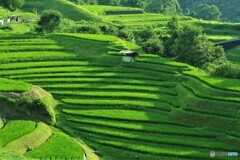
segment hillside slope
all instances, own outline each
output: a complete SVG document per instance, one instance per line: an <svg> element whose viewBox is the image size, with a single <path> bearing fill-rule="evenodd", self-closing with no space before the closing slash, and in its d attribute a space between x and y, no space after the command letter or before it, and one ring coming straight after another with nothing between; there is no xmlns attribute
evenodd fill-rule
<svg viewBox="0 0 240 160"><path fill-rule="evenodd" d="M98 5L82 5L80 6L86 9L95 14L100 15L112 15L116 14L114 15L123 14L142 14L144 13L143 9L137 8L126 7L118 6L114 6Z"/></svg>
<svg viewBox="0 0 240 160"><path fill-rule="evenodd" d="M98 17L87 10L66 0L51 0L51 2L48 1L50 0L26 0L24 7L25 8L28 10L36 10L41 12L42 10L46 10L50 9L57 10L62 13L63 16L64 14L64 17L77 21L83 20L90 21L99 21L99 19Z"/></svg>
<svg viewBox="0 0 240 160"><path fill-rule="evenodd" d="M54 108L55 108L57 104L55 100L53 99L52 95L47 92L41 88L36 86L32 86L29 84L17 81L10 80L2 78L0 78L0 101L1 107L0 118L5 117L6 119L29 120L42 121L47 123L52 124L56 123L56 120L54 112Z"/></svg>
<svg viewBox="0 0 240 160"><path fill-rule="evenodd" d="M172 61L153 55L144 54L136 45L122 41L115 37L100 35L82 35L67 34L63 35L49 35L45 37L13 37L4 38L0 43L8 44L14 42L20 50L8 52L7 48L1 50L0 62L6 63L1 65L5 69L0 71L0 76L19 80L41 86L52 94L61 103L57 110L57 126L76 138L81 138L106 160L121 160L125 159L136 160L154 160L165 159L169 160L204 159L211 159L209 155L210 151L234 151L239 152L240 139L239 135L240 129L239 124L240 118L238 114L240 106L240 81L210 77L198 70L185 64ZM122 56L115 52L122 49L128 49L139 50L140 56L135 63L121 63ZM215 159L226 159L226 157L216 157ZM35 155L40 155L36 150Z"/></svg>

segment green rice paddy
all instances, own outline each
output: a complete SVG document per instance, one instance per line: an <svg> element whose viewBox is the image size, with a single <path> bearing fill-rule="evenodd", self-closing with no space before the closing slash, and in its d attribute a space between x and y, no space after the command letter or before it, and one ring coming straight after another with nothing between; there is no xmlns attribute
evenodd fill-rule
<svg viewBox="0 0 240 160"><path fill-rule="evenodd" d="M56 109L58 123L57 126L72 137L82 140L91 147L105 160L157 160L161 159L174 160L190 159L195 160L212 159L209 155L211 151L233 151L240 152L239 148L240 138L239 134L240 130L239 122L240 98L239 80L230 80L211 77L200 71L185 64L172 61L163 58L142 53L136 62L129 64L121 63L121 55L107 54L117 43L119 47L118 38L102 38L98 35L60 35L56 34L43 37L25 37L19 38L7 37L0 41L0 45L5 45L1 48L0 67L0 76L6 78L23 82L18 83L28 83L39 86L50 92L60 104ZM20 130L25 127L24 131L7 135L8 138L0 139L0 145L18 153L22 153L27 157L41 159L64 158L83 159L82 149L77 145L75 140L64 134L54 131L44 124L24 121L14 122L7 123L0 131L0 136L15 130ZM33 143L28 142L37 136L38 140ZM122 48L129 47L127 43L122 42ZM23 127L19 128L17 123L21 123ZM27 145L32 150L25 150ZM42 135L43 131L49 134ZM30 44L27 48L25 42ZM10 45L14 42L14 48ZM220 157L216 159L227 159ZM99 44L103 45L101 49Z"/></svg>

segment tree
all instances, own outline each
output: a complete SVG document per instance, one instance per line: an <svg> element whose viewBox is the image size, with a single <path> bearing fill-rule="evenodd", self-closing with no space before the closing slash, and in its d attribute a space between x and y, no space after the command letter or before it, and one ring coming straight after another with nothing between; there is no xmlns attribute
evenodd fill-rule
<svg viewBox="0 0 240 160"><path fill-rule="evenodd" d="M177 60L181 61L197 67L203 68L204 65L208 63L216 63L216 61L220 61L218 62L220 63L226 60L225 54L223 48L219 46L215 48L215 46L212 42L208 41L207 36L202 33L202 28L200 27L187 25L187 26L182 27L184 28L179 32L179 38L175 40L175 42L172 49L172 52Z"/></svg>
<svg viewBox="0 0 240 160"><path fill-rule="evenodd" d="M164 43L165 49L165 56L169 57L173 57L173 55L172 51L171 51L174 44L175 40L179 38L179 29L180 27L179 22L177 18L178 17L173 16L175 17L171 17L173 18L168 22L167 27L169 31L169 37L165 37Z"/></svg>
<svg viewBox="0 0 240 160"><path fill-rule="evenodd" d="M200 18L207 20L220 20L221 13L218 7L215 5L202 4L200 5L196 8L195 15L196 13L195 17Z"/></svg>
<svg viewBox="0 0 240 160"><path fill-rule="evenodd" d="M182 13L181 8L177 0L150 0L148 3L147 8L146 6L147 11L155 13L169 14L172 15L179 13Z"/></svg>
<svg viewBox="0 0 240 160"><path fill-rule="evenodd" d="M53 10L44 10L42 14L39 23L38 21L38 26L37 31L40 32L50 33L55 31L60 28L59 27L61 22L61 20L62 16L60 12Z"/></svg>
<svg viewBox="0 0 240 160"><path fill-rule="evenodd" d="M198 6L205 3L209 5L214 5L218 7L222 14L220 18L221 18L221 21L226 21L239 22L240 20L239 11L240 1L238 0L178 0L181 5L182 9L186 12L187 7L191 12L195 11L196 13L199 9L198 10Z"/></svg>
<svg viewBox="0 0 240 160"><path fill-rule="evenodd" d="M149 3L148 0L121 0L121 4L125 6L135 7L139 7L143 9L145 9L148 3Z"/></svg>
<svg viewBox="0 0 240 160"><path fill-rule="evenodd" d="M22 8L25 2L25 0L1 0L2 5L7 8L13 11L16 11L14 10L18 9Z"/></svg>
<svg viewBox="0 0 240 160"><path fill-rule="evenodd" d="M133 35L132 31L128 29L124 28L124 29L119 30L118 35L118 37L122 38L122 39L130 41L134 38Z"/></svg>

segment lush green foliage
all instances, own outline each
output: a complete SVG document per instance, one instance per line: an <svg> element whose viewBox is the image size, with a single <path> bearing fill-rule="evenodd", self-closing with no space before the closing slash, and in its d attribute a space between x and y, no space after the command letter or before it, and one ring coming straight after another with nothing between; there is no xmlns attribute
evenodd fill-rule
<svg viewBox="0 0 240 160"><path fill-rule="evenodd" d="M229 78L234 78L239 79L240 77L240 65L238 64L226 63L222 65L218 68L217 69L215 72L215 75L220 76L226 77Z"/></svg>
<svg viewBox="0 0 240 160"><path fill-rule="evenodd" d="M190 8L190 12L195 11L197 11L199 5L206 4L210 4L209 8L212 5L214 5L218 7L222 13L221 20L226 21L232 21L239 22L240 20L238 14L238 7L240 4L240 2L237 0L226 1L224 0L199 0L195 1L191 0L179 0L179 4L180 3L183 10L185 10L184 12L190 13L189 12L189 10ZM217 10L216 8L212 6L214 8L212 8L215 12L215 14ZM210 12L212 12L211 10Z"/></svg>
<svg viewBox="0 0 240 160"><path fill-rule="evenodd" d="M192 11L194 12L190 14L195 17L200 18L207 20L220 20L221 13L218 7L214 5L203 4L199 5L196 9L196 11Z"/></svg>
<svg viewBox="0 0 240 160"><path fill-rule="evenodd" d="M23 8L23 6L25 2L25 0L1 0L0 3L2 3L2 5L8 8L13 11L17 9L20 9L22 6Z"/></svg>
<svg viewBox="0 0 240 160"><path fill-rule="evenodd" d="M164 47L161 40L157 39L147 39L149 40L145 42L143 46L143 49L148 53L156 54L160 55L163 54L164 50Z"/></svg>
<svg viewBox="0 0 240 160"><path fill-rule="evenodd" d="M202 29L198 27L194 26L186 26L180 31L179 36L179 38L177 38L173 46L173 53L176 58L181 61L189 64L194 66L201 67L208 63L212 63L217 61L217 63L222 63L225 59L225 55L223 49L220 47L215 47L213 43L208 41L208 39L205 34L204 36L202 33Z"/></svg>
<svg viewBox="0 0 240 160"><path fill-rule="evenodd" d="M39 20L38 25L37 31L40 32L47 33L51 33L55 31L59 30L59 28L61 21L62 16L60 12L52 10L44 10L40 18L40 22Z"/></svg>
<svg viewBox="0 0 240 160"><path fill-rule="evenodd" d="M173 17L168 23L167 26L169 30L169 37L165 37L164 40L164 44L166 49L164 55L168 57L173 57L182 62L188 63L188 64L202 68L210 72L215 72L216 68L218 67L226 61L226 57L223 48L219 46L215 46L212 42L210 42L205 34L203 34L203 31L201 27L186 25L182 28L181 29L177 18Z"/></svg>
<svg viewBox="0 0 240 160"><path fill-rule="evenodd" d="M7 47L7 42L12 42L14 38L4 39L5 44L0 61L8 62L2 66L1 76L7 76L11 79L17 79L39 85L53 94L61 105L57 108L59 121L56 125L74 137L81 138L90 145L106 159L116 160L123 159L129 159L134 160L141 159L145 160L149 159L153 160L166 159L171 160L194 159L209 159L209 150L229 150L239 152L238 145L240 140L238 134L240 130L238 116L240 88L238 80L233 80L211 77L190 66L153 55L140 52L140 57L132 64L121 63L121 56L115 51L127 48L140 49L136 45L130 44L111 36L75 34L55 34L44 37L18 38L16 46L24 46L23 41L29 45L28 52L23 51L6 53ZM47 152L56 149L55 145L73 143L64 141L70 138L54 133L50 140L25 155L34 157L48 159L42 154L46 153L53 158L56 152ZM40 56L33 45L45 46L45 43L50 43ZM63 153L73 155L73 149L67 148ZM49 51L58 45L63 47L53 52Z"/></svg>
<svg viewBox="0 0 240 160"><path fill-rule="evenodd" d="M157 13L167 14L172 15L179 13L181 13L181 9L179 4L177 0L167 0L169 1L161 0L152 0L147 2L150 4L147 5L146 10L150 12Z"/></svg>

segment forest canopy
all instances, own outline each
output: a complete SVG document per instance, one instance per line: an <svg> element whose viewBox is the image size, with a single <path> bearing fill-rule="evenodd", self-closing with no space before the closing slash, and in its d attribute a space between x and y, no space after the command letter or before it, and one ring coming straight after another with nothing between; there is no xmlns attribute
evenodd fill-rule
<svg viewBox="0 0 240 160"><path fill-rule="evenodd" d="M75 1L79 4L88 4L113 5L117 6L118 5L141 8L148 12L155 13L159 13L172 15L177 14L183 14L207 20L216 20L225 21L240 22L240 9L239 11L240 1L238 0L233 0L229 1L223 0L171 0L73 0Z"/></svg>

